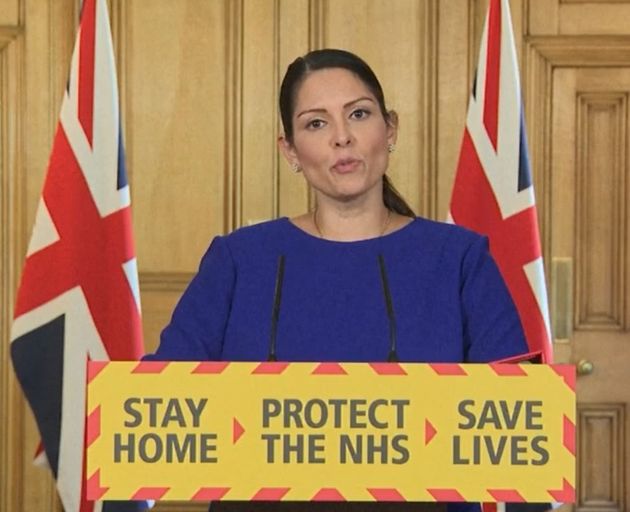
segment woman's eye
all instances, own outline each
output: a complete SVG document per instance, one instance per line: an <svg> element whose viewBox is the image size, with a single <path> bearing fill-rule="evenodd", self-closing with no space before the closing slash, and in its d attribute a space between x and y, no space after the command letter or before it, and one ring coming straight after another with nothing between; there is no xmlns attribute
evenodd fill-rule
<svg viewBox="0 0 630 512"><path fill-rule="evenodd" d="M307 123L307 128L313 129L317 129L323 127L324 125L324 121L320 119L313 119Z"/></svg>
<svg viewBox="0 0 630 512"><path fill-rule="evenodd" d="M354 119L363 119L369 116L370 112L366 109L361 108L353 111L352 110L351 117Z"/></svg>

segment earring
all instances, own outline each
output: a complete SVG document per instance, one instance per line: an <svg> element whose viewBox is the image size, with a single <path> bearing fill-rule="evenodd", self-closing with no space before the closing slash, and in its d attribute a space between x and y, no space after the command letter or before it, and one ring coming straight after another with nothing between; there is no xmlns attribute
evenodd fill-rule
<svg viewBox="0 0 630 512"><path fill-rule="evenodd" d="M389 143L387 148L389 153L393 153L395 150L395 145L393 143Z"/></svg>
<svg viewBox="0 0 630 512"><path fill-rule="evenodd" d="M292 171L296 173L300 172L301 170L301 168L299 164L295 162L291 164Z"/></svg>

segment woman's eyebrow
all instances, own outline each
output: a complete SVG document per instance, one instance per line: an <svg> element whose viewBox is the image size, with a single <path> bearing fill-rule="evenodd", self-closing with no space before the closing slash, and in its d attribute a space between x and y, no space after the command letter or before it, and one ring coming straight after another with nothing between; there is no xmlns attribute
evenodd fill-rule
<svg viewBox="0 0 630 512"><path fill-rule="evenodd" d="M301 112L296 116L298 118L306 114L315 113L325 113L326 111L326 109L322 108L311 108L313 109L308 109Z"/></svg>
<svg viewBox="0 0 630 512"><path fill-rule="evenodd" d="M369 101L375 103L374 99L368 96L363 96L356 99L350 101L344 104L343 107L345 109L359 102L364 101ZM301 112L295 117L298 118L306 114L315 113L326 113L326 108L311 108L313 109L308 109Z"/></svg>
<svg viewBox="0 0 630 512"><path fill-rule="evenodd" d="M344 103L344 108L348 108L348 107L353 105L356 103L367 100L373 103L375 103L375 102L372 97L364 96L359 98L358 98L349 102L345 104Z"/></svg>

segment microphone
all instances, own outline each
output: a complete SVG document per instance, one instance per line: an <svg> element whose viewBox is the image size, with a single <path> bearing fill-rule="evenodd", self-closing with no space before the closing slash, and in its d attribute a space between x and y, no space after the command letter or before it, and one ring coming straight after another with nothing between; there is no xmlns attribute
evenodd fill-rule
<svg viewBox="0 0 630 512"><path fill-rule="evenodd" d="M390 347L387 362L399 362L396 346L396 323L393 308L393 303L389 287L384 258L382 254L378 254L378 259L383 290L385 301L386 309L389 321Z"/></svg>
<svg viewBox="0 0 630 512"><path fill-rule="evenodd" d="M277 361L276 352L276 348L277 326L279 318L279 314L281 301L281 296L284 273L284 267L285 259L284 255L279 255L278 260L274 296L274 302L272 311L270 339L269 352L267 360L270 361Z"/></svg>

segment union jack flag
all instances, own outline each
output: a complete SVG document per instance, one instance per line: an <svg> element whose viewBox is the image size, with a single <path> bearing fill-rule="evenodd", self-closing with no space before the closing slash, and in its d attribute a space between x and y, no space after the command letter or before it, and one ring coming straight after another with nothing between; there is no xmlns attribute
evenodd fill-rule
<svg viewBox="0 0 630 512"><path fill-rule="evenodd" d="M33 411L41 436L46 459L53 472L61 501L66 512L129 511L143 508L144 503L88 502L85 496L85 464L84 457L86 366L88 360L135 360L143 353L138 280L132 235L129 186L127 182L120 125L117 83L109 21L105 0L85 0L60 116L17 297L11 334L11 353L15 371Z"/></svg>
<svg viewBox="0 0 630 512"><path fill-rule="evenodd" d="M551 337L543 263L539 235L534 190L531 177L515 46L508 0L490 0L489 7L481 43L478 66L468 109L467 119L450 206L450 220L488 236L491 250L518 310L530 351L549 364L552 360Z"/></svg>

